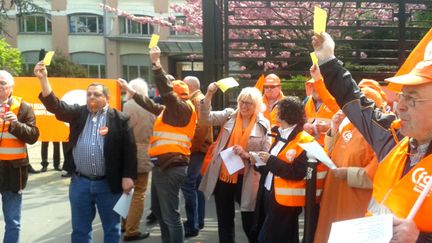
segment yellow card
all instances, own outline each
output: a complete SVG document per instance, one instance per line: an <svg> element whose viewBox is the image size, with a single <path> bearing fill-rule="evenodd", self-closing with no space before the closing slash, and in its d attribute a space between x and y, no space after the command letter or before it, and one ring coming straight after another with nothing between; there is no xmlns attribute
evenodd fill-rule
<svg viewBox="0 0 432 243"><path fill-rule="evenodd" d="M224 92L230 88L239 86L239 84L234 78L230 77L219 80L219 81L216 82L216 84L222 92Z"/></svg>
<svg viewBox="0 0 432 243"><path fill-rule="evenodd" d="M156 34L152 34L151 39L149 43L149 48L152 48L157 46L160 36Z"/></svg>
<svg viewBox="0 0 432 243"><path fill-rule="evenodd" d="M314 33L321 34L321 33L326 31L327 12L319 7L315 5L314 10Z"/></svg>
<svg viewBox="0 0 432 243"><path fill-rule="evenodd" d="M318 64L318 59L315 53L316 52L311 52L310 55L312 62L312 64Z"/></svg>
<svg viewBox="0 0 432 243"><path fill-rule="evenodd" d="M53 57L55 53L55 51L50 51L48 52L47 52L43 60L43 62L45 66L49 66Z"/></svg>

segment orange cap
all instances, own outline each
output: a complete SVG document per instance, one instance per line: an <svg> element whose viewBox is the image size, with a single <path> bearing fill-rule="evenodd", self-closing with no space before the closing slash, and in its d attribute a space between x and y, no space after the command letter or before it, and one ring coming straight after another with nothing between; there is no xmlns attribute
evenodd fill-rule
<svg viewBox="0 0 432 243"><path fill-rule="evenodd" d="M264 85L267 86L277 86L281 85L280 78L275 74L272 73L268 75L265 78Z"/></svg>
<svg viewBox="0 0 432 243"><path fill-rule="evenodd" d="M173 90L181 99L188 99L189 97L189 89L187 85L187 84L182 81L178 80L173 80L171 84L172 84Z"/></svg>
<svg viewBox="0 0 432 243"><path fill-rule="evenodd" d="M389 78L385 79L385 81L397 84L408 85L418 85L428 83L432 83L432 60L426 60L428 61L423 61L419 62L411 72L407 74L399 76Z"/></svg>
<svg viewBox="0 0 432 243"><path fill-rule="evenodd" d="M383 102L387 100L386 94L382 89L380 85L377 81L370 79L362 79L359 84L358 86L362 89L364 87L368 87L376 91L380 95Z"/></svg>

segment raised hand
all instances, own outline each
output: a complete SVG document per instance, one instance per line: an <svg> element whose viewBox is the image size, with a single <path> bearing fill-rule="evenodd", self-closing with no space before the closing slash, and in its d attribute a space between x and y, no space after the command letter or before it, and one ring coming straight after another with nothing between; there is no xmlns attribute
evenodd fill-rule
<svg viewBox="0 0 432 243"><path fill-rule="evenodd" d="M323 78L320 72L319 66L316 64L315 64L311 66L310 70L310 74L314 81L322 80Z"/></svg>
<svg viewBox="0 0 432 243"><path fill-rule="evenodd" d="M47 78L48 74L47 70L43 62L44 61L42 61L38 62L35 66L34 71L35 76L39 79L42 79Z"/></svg>
<svg viewBox="0 0 432 243"><path fill-rule="evenodd" d="M151 63L157 64L160 63L160 57L161 51L158 46L151 48L149 52L149 55Z"/></svg>

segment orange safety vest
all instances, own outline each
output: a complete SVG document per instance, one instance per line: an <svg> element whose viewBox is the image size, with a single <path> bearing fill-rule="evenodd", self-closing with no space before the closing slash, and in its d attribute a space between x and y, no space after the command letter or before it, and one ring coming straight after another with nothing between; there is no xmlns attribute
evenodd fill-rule
<svg viewBox="0 0 432 243"><path fill-rule="evenodd" d="M150 139L150 147L148 152L150 156L157 156L162 154L171 153L180 153L184 155L190 155L190 147L191 147L197 121L197 115L193 105L188 99L187 103L191 107L192 111L192 115L188 124L184 127L180 127L172 126L163 122L162 118L163 112L158 116L155 122L153 130L153 134Z"/></svg>
<svg viewBox="0 0 432 243"><path fill-rule="evenodd" d="M277 202L281 205L286 206L305 206L306 196L306 178L299 180L287 180L277 176L274 176L274 184L275 198ZM294 159L298 157L304 150L297 144L300 143L306 143L311 142L315 139L306 132L302 131L291 141L287 144L283 150L279 152L277 158L289 164L293 163ZM322 192L325 180L327 173L327 167L320 162L317 167L317 172L316 191L317 201L319 203Z"/></svg>
<svg viewBox="0 0 432 243"><path fill-rule="evenodd" d="M376 201L391 210L393 214L401 218L406 218L415 202L423 189L432 177L432 155L426 156L412 168L406 175L402 176L407 159L409 143L409 138L405 137L382 161L378 167L373 184L373 196ZM414 222L419 229L424 232L432 232L432 224L431 220L432 210L432 195L429 191L428 195L414 218Z"/></svg>
<svg viewBox="0 0 432 243"><path fill-rule="evenodd" d="M326 123L330 124L331 120L331 119L334 114L324 103L322 103L317 112L315 105L311 96L310 96L307 101L304 107L305 111L305 114L308 120L308 122L312 122L315 120L328 122ZM324 143L325 133L322 133L317 140L320 145L324 145Z"/></svg>
<svg viewBox="0 0 432 243"><path fill-rule="evenodd" d="M26 147L25 143L20 140L12 134L9 131L10 122L1 121L2 125L2 132L0 136L0 160L10 160L23 159L27 157ZM11 100L10 109L14 114L18 116L18 114L22 100L22 98L14 96L11 96Z"/></svg>

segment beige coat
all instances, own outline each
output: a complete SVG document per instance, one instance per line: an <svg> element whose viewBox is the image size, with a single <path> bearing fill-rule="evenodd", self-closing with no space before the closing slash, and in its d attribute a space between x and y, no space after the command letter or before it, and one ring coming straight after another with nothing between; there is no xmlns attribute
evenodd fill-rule
<svg viewBox="0 0 432 243"><path fill-rule="evenodd" d="M201 122L206 123L210 125L221 126L221 134L212 159L206 173L202 179L199 190L203 192L208 201L212 195L219 177L222 160L219 154L225 147L228 142L231 133L234 126L236 113L233 109L229 108L222 111L210 111L210 106L205 107L205 104L200 104L200 116ZM254 170L250 163L245 162L243 181L243 185L241 194L240 211L254 211L259 183L260 178L260 174ZM251 132L246 150L247 151L269 151L271 141L267 134L269 130L269 121L260 113L258 116L257 121Z"/></svg>
<svg viewBox="0 0 432 243"><path fill-rule="evenodd" d="M156 117L151 113L139 106L132 98L125 103L122 110L130 116L129 124L133 130L134 135L137 148L137 153L138 173L147 173L151 170L153 166L151 162L148 154L149 142L151 136L153 132L153 127Z"/></svg>

